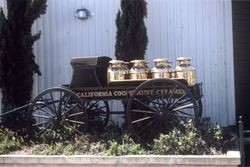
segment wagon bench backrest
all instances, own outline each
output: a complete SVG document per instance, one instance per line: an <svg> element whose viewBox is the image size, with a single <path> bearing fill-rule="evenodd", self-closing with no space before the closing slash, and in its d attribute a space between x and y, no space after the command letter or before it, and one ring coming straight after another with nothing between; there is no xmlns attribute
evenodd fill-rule
<svg viewBox="0 0 250 167"><path fill-rule="evenodd" d="M70 86L71 88L90 87L106 87L107 85L107 69L111 58L103 56L99 57L76 57L71 59L71 64L73 69L73 73L71 82Z"/></svg>

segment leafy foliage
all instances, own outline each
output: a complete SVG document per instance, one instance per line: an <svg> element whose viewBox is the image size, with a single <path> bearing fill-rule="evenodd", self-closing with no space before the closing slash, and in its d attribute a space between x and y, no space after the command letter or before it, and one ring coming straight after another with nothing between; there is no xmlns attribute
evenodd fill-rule
<svg viewBox="0 0 250 167"><path fill-rule="evenodd" d="M175 128L167 134L161 134L159 138L158 139L154 139L153 149L155 154L189 154L193 155L210 154L219 154L223 153L224 149L223 149L225 145L224 144L229 142L230 139L231 145L232 147L233 142L234 142L232 137L228 140L224 140L222 130L220 127L216 126L217 127L211 126L210 125L203 122L197 129L194 125L192 121L189 122L189 123L185 125L185 129L183 130Z"/></svg>
<svg viewBox="0 0 250 167"><path fill-rule="evenodd" d="M75 149L76 149L72 143L64 143L58 142L60 143L56 143L52 145L48 145L41 153L41 154L46 155L74 155L75 153Z"/></svg>
<svg viewBox="0 0 250 167"><path fill-rule="evenodd" d="M106 155L113 155L117 156L126 155L139 155L146 154L146 153L145 149L141 146L141 144L135 142L129 135L125 134L126 135L123 135L121 139L121 144L119 141L115 140L108 141L108 145L109 145L107 150Z"/></svg>
<svg viewBox="0 0 250 167"><path fill-rule="evenodd" d="M6 129L2 127L1 126L0 133L0 154L7 154L11 152L11 151L15 151L21 149L21 147L24 143L23 139L21 137L17 136L17 134L13 132L8 129Z"/></svg>
<svg viewBox="0 0 250 167"><path fill-rule="evenodd" d="M110 156L131 155L154 154L161 154L165 155L172 154L200 154L198 155L207 154L221 154L228 150L233 144L235 142L233 137L223 138L226 136L224 132L220 127L211 125L205 121L197 128L196 128L191 120L184 128L175 128L166 134L161 134L159 138L154 139L154 143L141 143L137 138L132 138L130 134L122 130L118 127L114 125L106 127L103 132L88 134L77 134L66 132L60 137L56 136L60 134L53 131L50 132L51 136L50 140L45 139L37 141L29 142L33 143L31 147L25 143L23 139L19 137L14 133L8 130L0 130L0 153L5 154L20 149L26 149L28 154L57 155L106 155ZM53 140L52 136L57 137ZM26 144L26 148L22 146Z"/></svg>
<svg viewBox="0 0 250 167"><path fill-rule="evenodd" d="M3 12L1 8L0 13L0 78L0 87L2 91L3 97L2 101L3 101L4 112L9 110L23 105L30 101L31 97L32 90L33 84L33 74L36 73L40 75L39 67L35 61L35 56L33 52L33 46L34 42L40 38L41 32L33 35L32 32L32 25L36 19L46 12L47 5L46 4L47 0L6 0L7 4L7 18ZM14 124L16 129L21 124ZM10 120L6 122L13 122L16 120Z"/></svg>
<svg viewBox="0 0 250 167"><path fill-rule="evenodd" d="M145 50L147 49L147 45L148 41L147 32L144 22L144 19L147 15L146 3L145 0L121 0L121 11L119 10L117 14L116 22L117 30L116 38L115 53L116 58L120 60L129 61L135 59L144 59Z"/></svg>
<svg viewBox="0 0 250 167"><path fill-rule="evenodd" d="M208 152L205 141L202 138L197 131L197 130L191 123L187 125L186 126L186 130L182 131L179 129L174 128L172 131L167 134L161 134L159 138L154 140L153 151L154 149L156 154L203 154Z"/></svg>

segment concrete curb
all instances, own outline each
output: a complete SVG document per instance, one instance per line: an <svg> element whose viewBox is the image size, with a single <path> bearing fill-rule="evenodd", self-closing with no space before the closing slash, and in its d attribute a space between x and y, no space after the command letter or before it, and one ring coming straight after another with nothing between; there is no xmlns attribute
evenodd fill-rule
<svg viewBox="0 0 250 167"><path fill-rule="evenodd" d="M45 167L43 166L50 167L93 167L97 166L107 167L120 166L127 167L125 166L142 167L150 167L183 166L207 166L211 167L215 166L220 167L235 167L240 165L240 156L239 152L236 152L232 154L222 155L197 155L199 156L191 155L172 155L166 156L150 155L134 156L136 155L126 156L88 156L84 155L64 156L47 156L25 155L0 155L0 166L3 167Z"/></svg>

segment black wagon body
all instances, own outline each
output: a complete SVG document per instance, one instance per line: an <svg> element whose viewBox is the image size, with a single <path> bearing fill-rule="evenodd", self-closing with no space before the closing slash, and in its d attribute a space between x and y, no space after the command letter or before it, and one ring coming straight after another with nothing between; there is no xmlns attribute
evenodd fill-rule
<svg viewBox="0 0 250 167"><path fill-rule="evenodd" d="M164 78L141 80L127 80L108 82L107 75L107 69L111 58L107 57L91 57L87 58L73 58L71 61L73 72L71 83L68 85L65 84L59 87L54 88L50 88L42 92L30 103L29 116L32 120L31 129L35 130L37 135L43 134L48 129L69 128L79 132L84 132L89 129L97 129L105 127L108 123L111 114L124 114L124 116L127 127L138 135L145 135L161 133L167 131L171 125L181 126L186 121L190 119L198 119L202 113L202 106L201 102L202 94L202 83L197 83L194 85L189 85L185 79ZM122 111L111 111L110 104L110 100L118 100L122 102L123 106Z"/></svg>

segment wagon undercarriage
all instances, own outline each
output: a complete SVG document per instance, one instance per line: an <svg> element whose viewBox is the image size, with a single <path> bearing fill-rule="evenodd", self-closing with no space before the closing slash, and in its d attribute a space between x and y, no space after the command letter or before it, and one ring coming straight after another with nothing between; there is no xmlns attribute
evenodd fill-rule
<svg viewBox="0 0 250 167"><path fill-rule="evenodd" d="M140 85L134 86L127 84L130 86L112 86L105 88L83 88L71 89L67 87L51 88L43 92L35 98L31 105L30 115L33 119L32 128L38 136L43 133L48 129L66 129L68 128L78 132L84 132L89 129L99 130L107 125L111 114L121 113L125 115L126 125L131 131L140 136L147 135L152 135L166 132L173 126L180 126L188 120L191 119L197 119L202 115L199 106L201 84L197 84L193 86L185 86L179 80L165 79L152 79L152 80L137 82L133 82ZM125 106L122 112L114 111L110 111L109 102L112 100L121 100Z"/></svg>

